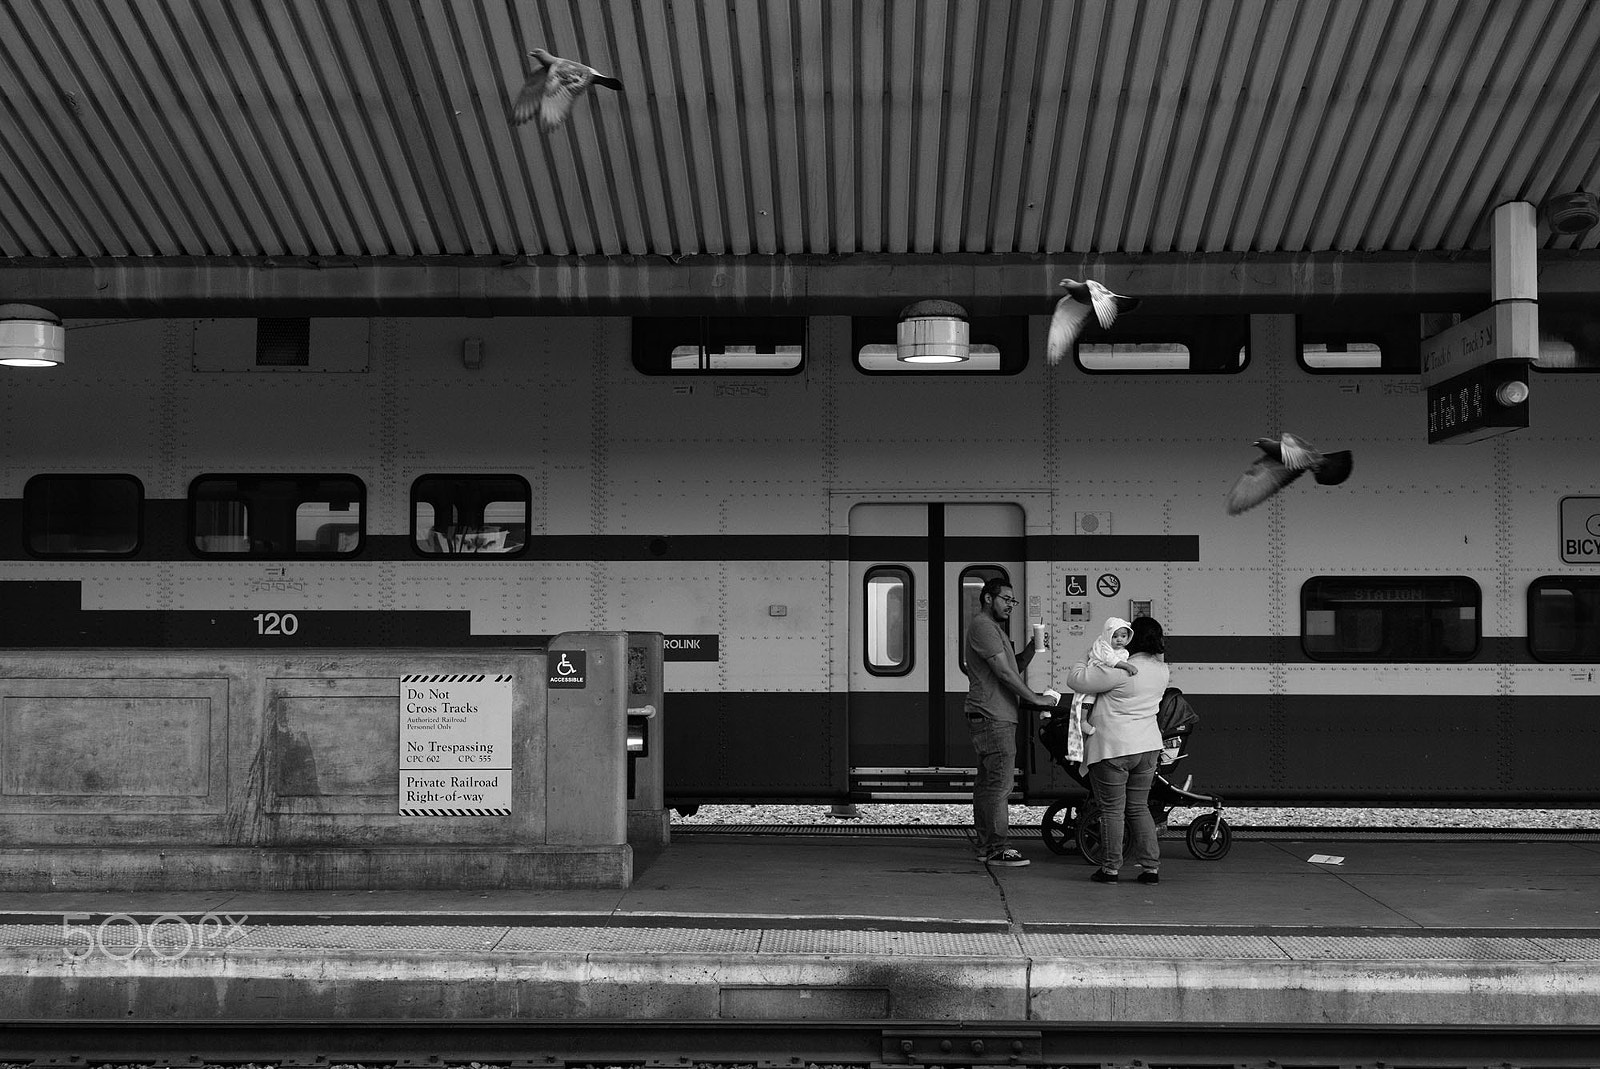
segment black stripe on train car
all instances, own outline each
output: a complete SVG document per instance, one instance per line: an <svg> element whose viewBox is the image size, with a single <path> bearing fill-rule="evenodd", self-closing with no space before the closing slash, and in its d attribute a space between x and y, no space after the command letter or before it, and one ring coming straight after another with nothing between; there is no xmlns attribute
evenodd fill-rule
<svg viewBox="0 0 1600 1069"><path fill-rule="evenodd" d="M1571 759L1572 740L1592 730L1593 699L1583 696L1363 692L1346 694L1212 694L1195 689L1186 693L1200 717L1182 767L1200 793L1216 793L1232 804L1262 801L1293 805L1364 801L1382 806L1418 801L1470 806L1481 804L1587 805L1600 803L1600 772L1592 762ZM858 712L876 705L895 715L921 707L927 696L917 692L818 697L801 693L670 692L664 727L664 786L667 805L747 801L837 801L851 790L849 770L830 760L829 739L837 748ZM1033 799L1082 794L1035 741L1018 753ZM949 752L968 762L970 745L953 741ZM947 708L965 695L950 693Z"/></svg>
<svg viewBox="0 0 1600 1069"><path fill-rule="evenodd" d="M482 565L507 560L614 561L708 561L927 560L929 544L925 536L848 536L810 533L750 535L702 534L603 535L532 535L522 553L459 557ZM946 539L946 557L965 560L1053 560L1071 562L1199 561L1199 537L1194 535L1031 535L1024 537L957 536ZM131 560L204 560L247 563L266 562L336 563L349 561L450 560L458 558L418 554L410 534L366 534L359 552L348 555L289 555L270 557L196 554L189 543L187 501L182 499L147 499L141 543ZM0 499L0 560L35 560L23 547L23 511L20 499ZM125 558L89 556L51 559L106 562Z"/></svg>
<svg viewBox="0 0 1600 1069"><path fill-rule="evenodd" d="M80 581L12 581L0 583L0 647L29 648L337 648L428 647L545 648L551 635L475 635L470 632L471 614L465 610L325 610L312 608L273 610L82 610Z"/></svg>
<svg viewBox="0 0 1600 1069"><path fill-rule="evenodd" d="M0 647L32 648L117 647L203 648L292 647L447 647L546 648L550 635L475 635L470 632L471 616L468 610L364 610L282 609L271 612L254 609L220 610L83 610L80 580L21 580L0 582ZM1342 663L1335 661L1314 661L1303 653L1298 637L1189 635L1168 633L1168 658L1175 664ZM1484 637L1476 656L1466 661L1429 664L1541 664L1531 656L1525 636L1508 638ZM1075 656L1075 650L1062 646L1062 656ZM294 617L291 629L285 617Z"/></svg>

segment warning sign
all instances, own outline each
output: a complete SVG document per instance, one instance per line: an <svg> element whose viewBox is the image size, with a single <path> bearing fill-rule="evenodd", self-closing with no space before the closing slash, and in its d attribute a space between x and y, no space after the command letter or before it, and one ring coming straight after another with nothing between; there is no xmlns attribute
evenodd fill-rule
<svg viewBox="0 0 1600 1069"><path fill-rule="evenodd" d="M512 803L512 676L476 674L409 674L400 678L400 742L398 813L407 816L510 816Z"/></svg>

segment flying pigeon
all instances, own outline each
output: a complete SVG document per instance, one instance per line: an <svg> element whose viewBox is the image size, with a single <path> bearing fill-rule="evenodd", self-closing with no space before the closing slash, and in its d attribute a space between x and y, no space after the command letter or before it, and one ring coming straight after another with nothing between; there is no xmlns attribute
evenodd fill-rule
<svg viewBox="0 0 1600 1069"><path fill-rule="evenodd" d="M1119 313L1137 308L1140 298L1118 295L1094 280L1086 280L1081 283L1071 279L1062 279L1058 284L1068 292L1056 304L1048 334L1047 357L1049 365L1056 366L1071 349L1092 314L1096 317L1102 329L1109 329Z"/></svg>
<svg viewBox="0 0 1600 1069"><path fill-rule="evenodd" d="M1260 438L1253 442L1263 453L1239 478L1226 497L1226 509L1229 515L1235 515L1259 504L1309 470L1318 484L1333 485L1342 483L1352 471L1352 454L1348 451L1322 453L1295 435L1285 432L1278 439Z"/></svg>
<svg viewBox="0 0 1600 1069"><path fill-rule="evenodd" d="M536 62L536 67L521 89L513 106L513 119L518 125L537 118L541 130L547 133L564 123L570 114L576 99L596 84L618 91L624 89L621 82L579 62L558 57L541 48L536 48L528 53Z"/></svg>

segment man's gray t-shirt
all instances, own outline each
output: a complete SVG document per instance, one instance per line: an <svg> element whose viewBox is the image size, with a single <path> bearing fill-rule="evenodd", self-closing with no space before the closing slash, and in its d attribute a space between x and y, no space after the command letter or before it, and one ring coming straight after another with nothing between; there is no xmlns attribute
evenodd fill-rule
<svg viewBox="0 0 1600 1069"><path fill-rule="evenodd" d="M996 722L1014 724L1018 723L1018 709L1015 695L998 678L989 662L996 654L1002 654L1012 669L1017 670L1015 655L1009 637L1000 624L987 613L979 613L969 624L963 640L969 680L969 691L963 707L968 714L979 713Z"/></svg>

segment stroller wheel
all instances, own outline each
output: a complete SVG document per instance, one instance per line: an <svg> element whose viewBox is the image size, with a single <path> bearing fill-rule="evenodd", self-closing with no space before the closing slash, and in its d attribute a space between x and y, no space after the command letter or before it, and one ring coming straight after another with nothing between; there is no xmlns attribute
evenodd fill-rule
<svg viewBox="0 0 1600 1069"><path fill-rule="evenodd" d="M1104 849L1099 818L1095 815L1080 818L1077 828L1077 846L1085 862L1098 867L1104 859Z"/></svg>
<svg viewBox="0 0 1600 1069"><path fill-rule="evenodd" d="M1220 860L1231 850L1232 832L1226 821L1219 812L1202 814L1189 824L1186 836L1187 846L1192 855L1201 860Z"/></svg>
<svg viewBox="0 0 1600 1069"><path fill-rule="evenodd" d="M1086 863L1098 866L1103 863L1105 856L1099 809L1092 798L1079 813L1077 827L1077 845ZM1125 829L1124 836L1124 853L1129 840L1129 834Z"/></svg>
<svg viewBox="0 0 1600 1069"><path fill-rule="evenodd" d="M1077 849L1077 826L1079 815L1075 807L1065 801L1057 801L1046 809L1041 822L1041 831L1045 844L1051 852L1060 855L1070 853Z"/></svg>

